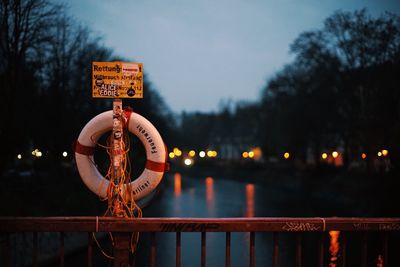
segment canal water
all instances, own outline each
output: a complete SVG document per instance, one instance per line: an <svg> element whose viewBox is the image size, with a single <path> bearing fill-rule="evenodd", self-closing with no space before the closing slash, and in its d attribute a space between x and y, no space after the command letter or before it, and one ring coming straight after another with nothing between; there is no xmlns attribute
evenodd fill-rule
<svg viewBox="0 0 400 267"><path fill-rule="evenodd" d="M252 179L227 179L212 176L194 177L178 173L174 173L166 176L161 192L156 198L154 202L144 209L144 217L210 217L214 218L231 217L277 217L301 214L306 217L312 213L298 198L297 194L288 187L269 187L262 180ZM206 266L213 267L225 266L225 233L207 233L206 260ZM182 233L182 266L195 267L200 265L201 245L201 233ZM175 233L159 233L157 237L157 266L164 267L175 266L175 245L176 237ZM248 233L232 233L231 246L231 266L249 266L249 241L250 237ZM256 238L256 255L255 260L256 266L269 266L272 262L272 233L257 233ZM294 252L293 234L281 236L280 259L280 266L288 266L293 264ZM141 239L136 261L137 266L148 266L149 254L149 236L144 234Z"/></svg>

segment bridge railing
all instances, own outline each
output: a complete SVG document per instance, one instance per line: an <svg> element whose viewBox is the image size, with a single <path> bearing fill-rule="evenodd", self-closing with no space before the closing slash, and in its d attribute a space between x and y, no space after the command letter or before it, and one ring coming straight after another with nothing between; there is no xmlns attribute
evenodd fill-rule
<svg viewBox="0 0 400 267"><path fill-rule="evenodd" d="M145 232L150 233L150 266L156 266L157 254L156 234L162 232L176 232L175 261L177 267L181 267L181 232L196 232L201 233L201 249L200 253L201 267L206 266L206 254L207 232L225 232L225 266L231 267L231 233L238 232L246 232L250 235L248 246L249 257L249 267L255 267L255 244L256 233L273 232L272 257L271 266L279 267L279 233L286 232L297 232L295 254L295 267L302 267L302 234L306 232L319 232L323 234L330 231L359 232L365 233L376 232L382 236L382 245L381 266L389 266L389 254L388 239L389 233L400 232L400 218L152 218L130 219L109 217L0 217L0 233L3 238L1 246L2 252L1 266L12 266L12 249L10 245L10 233L33 232L32 259L33 266L38 266L38 233L47 232L59 232L59 265L64 267L64 234L70 232L88 232L88 257L87 266L92 267L93 244L92 233L101 232L110 232L113 236L113 248L114 266L129 266L129 257L132 233L139 232ZM324 238L320 238L318 246L318 266L325 266L325 247ZM368 248L367 239L363 237L361 247L360 266L367 266L367 256ZM340 266L346 266L346 237L341 242L341 255Z"/></svg>

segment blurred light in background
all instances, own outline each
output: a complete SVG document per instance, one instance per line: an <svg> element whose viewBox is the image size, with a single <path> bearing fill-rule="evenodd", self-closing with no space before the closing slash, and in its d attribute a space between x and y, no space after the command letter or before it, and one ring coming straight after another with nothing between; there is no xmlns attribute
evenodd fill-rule
<svg viewBox="0 0 400 267"><path fill-rule="evenodd" d="M20 161L22 159L22 155L20 154L18 154L17 157Z"/></svg>
<svg viewBox="0 0 400 267"><path fill-rule="evenodd" d="M189 166L193 164L193 163L192 159L187 158L184 160L184 164L187 166Z"/></svg>
<svg viewBox="0 0 400 267"><path fill-rule="evenodd" d="M248 158L249 157L249 153L246 151L242 153L242 157L244 158Z"/></svg>
<svg viewBox="0 0 400 267"><path fill-rule="evenodd" d="M190 150L188 154L190 157L194 157L196 154L197 153L193 150Z"/></svg>
<svg viewBox="0 0 400 267"><path fill-rule="evenodd" d="M42 157L42 155L43 155L41 151L38 150L40 149L34 149L36 150L32 151L32 155L38 157Z"/></svg>
<svg viewBox="0 0 400 267"><path fill-rule="evenodd" d="M339 154L337 151L333 151L332 153L332 157L335 158L336 158L340 155Z"/></svg>
<svg viewBox="0 0 400 267"><path fill-rule="evenodd" d="M249 152L248 153L248 157L250 158L254 158L254 153L255 152L251 151Z"/></svg>
<svg viewBox="0 0 400 267"><path fill-rule="evenodd" d="M366 159L367 155L364 153L362 153L361 157L363 158L361 159Z"/></svg>
<svg viewBox="0 0 400 267"><path fill-rule="evenodd" d="M204 151L200 151L199 154L200 157L203 158L205 157L206 153Z"/></svg>
<svg viewBox="0 0 400 267"><path fill-rule="evenodd" d="M254 159L257 160L261 159L262 155L262 151L260 147L256 147L253 149L252 150L254 153Z"/></svg>
<svg viewBox="0 0 400 267"><path fill-rule="evenodd" d="M180 157L182 155L182 151L178 148L175 147L173 150L173 154L174 153L176 157Z"/></svg>
<svg viewBox="0 0 400 267"><path fill-rule="evenodd" d="M288 152L285 152L283 156L285 159L289 159L290 155Z"/></svg>
<svg viewBox="0 0 400 267"><path fill-rule="evenodd" d="M169 158L171 158L171 159L175 157L175 156L174 152L170 152L169 154Z"/></svg>
<svg viewBox="0 0 400 267"><path fill-rule="evenodd" d="M213 156L213 152L211 151L207 151L207 155L208 157L212 157Z"/></svg>
<svg viewBox="0 0 400 267"><path fill-rule="evenodd" d="M327 159L328 156L327 153L322 153L321 157L323 158L321 159Z"/></svg>
<svg viewBox="0 0 400 267"><path fill-rule="evenodd" d="M382 153L383 156L387 156L388 154L388 150L384 149L383 148Z"/></svg>
<svg viewBox="0 0 400 267"><path fill-rule="evenodd" d="M380 151L377 153L378 157L381 157L382 156L382 152Z"/></svg>
<svg viewBox="0 0 400 267"><path fill-rule="evenodd" d="M68 154L65 150L62 154L63 157L67 157L68 155Z"/></svg>

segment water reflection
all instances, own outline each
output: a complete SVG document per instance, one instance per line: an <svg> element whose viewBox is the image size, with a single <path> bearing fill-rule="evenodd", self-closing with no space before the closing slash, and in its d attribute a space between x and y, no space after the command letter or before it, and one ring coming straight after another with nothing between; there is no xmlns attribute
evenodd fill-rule
<svg viewBox="0 0 400 267"><path fill-rule="evenodd" d="M206 199L208 212L209 216L215 216L215 208L214 189L214 179L211 177L206 177L205 181L206 187Z"/></svg>
<svg viewBox="0 0 400 267"><path fill-rule="evenodd" d="M181 174L177 172L177 173L174 174L174 191L175 197L179 197L181 194Z"/></svg>
<svg viewBox="0 0 400 267"><path fill-rule="evenodd" d="M254 217L254 184L246 184L246 212L245 216L248 217Z"/></svg>

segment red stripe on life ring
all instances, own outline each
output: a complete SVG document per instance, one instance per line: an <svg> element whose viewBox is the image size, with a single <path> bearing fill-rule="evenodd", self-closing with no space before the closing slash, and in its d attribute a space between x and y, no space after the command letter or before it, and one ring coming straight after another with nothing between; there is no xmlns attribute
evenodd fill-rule
<svg viewBox="0 0 400 267"><path fill-rule="evenodd" d="M145 168L152 171L159 172L164 172L169 170L169 164L167 163L162 163L156 162L149 160L147 160L146 163Z"/></svg>
<svg viewBox="0 0 400 267"><path fill-rule="evenodd" d="M94 153L94 147L91 147L80 144L78 140L76 140L74 148L75 152L83 155L92 156Z"/></svg>

